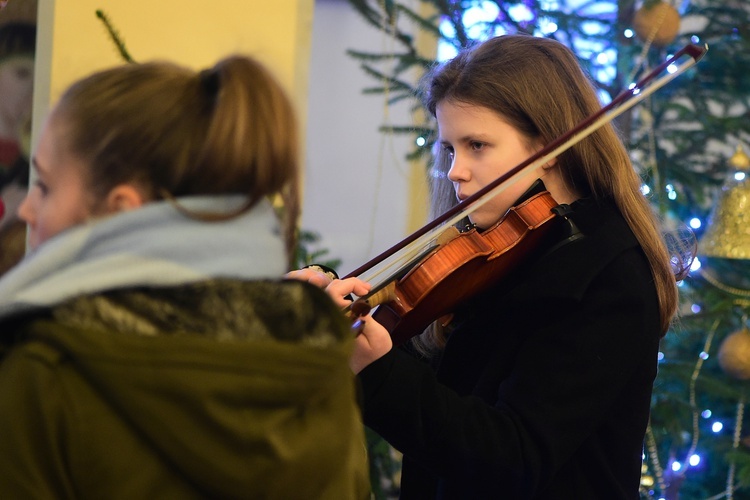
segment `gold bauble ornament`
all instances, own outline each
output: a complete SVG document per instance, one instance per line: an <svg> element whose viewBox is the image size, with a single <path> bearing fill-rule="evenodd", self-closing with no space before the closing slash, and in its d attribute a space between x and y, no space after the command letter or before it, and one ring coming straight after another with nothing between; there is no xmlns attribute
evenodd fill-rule
<svg viewBox="0 0 750 500"><path fill-rule="evenodd" d="M729 163L735 170L729 177L722 187L719 198L709 218L709 224L700 242L699 253L705 256L712 257L738 259L750 259L750 158L744 152L742 147L738 145L735 154L730 158Z"/></svg>
<svg viewBox="0 0 750 500"><path fill-rule="evenodd" d="M633 28L637 36L643 41L647 42L650 40L655 46L663 46L667 45L673 41L678 33L680 25L680 16L676 9L671 5L662 1L652 5L646 4L640 7L635 13L633 20Z"/></svg>
<svg viewBox="0 0 750 500"><path fill-rule="evenodd" d="M750 330L747 327L730 334L724 339L719 349L718 358L719 364L725 373L736 379L742 380L746 380L750 379Z"/></svg>

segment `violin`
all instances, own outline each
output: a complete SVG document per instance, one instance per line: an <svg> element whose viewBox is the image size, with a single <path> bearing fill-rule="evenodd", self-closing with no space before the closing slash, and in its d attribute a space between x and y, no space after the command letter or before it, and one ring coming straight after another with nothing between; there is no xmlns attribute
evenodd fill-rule
<svg viewBox="0 0 750 500"><path fill-rule="evenodd" d="M482 231L472 228L460 233L456 230L450 239L440 244L402 277L389 283L385 290L389 300L380 305L373 314L373 318L384 326L391 334L394 344L399 345L422 331L435 319L449 314L468 297L478 294L499 283L507 282L512 273L519 273L530 262L559 240L564 220L573 228L563 241L572 242L583 236L564 214L567 207L556 203L547 190L526 197L522 197L523 201L513 206L502 219L486 230Z"/></svg>
<svg viewBox="0 0 750 500"><path fill-rule="evenodd" d="M539 181L493 226L481 232L474 228L458 233L455 224L531 172L548 162L657 90L700 60L708 50L707 46L688 45L598 111L518 165L422 228L344 277L356 277L374 283L362 274L396 256L385 268L395 268L380 284L376 284L369 294L352 302L345 311L358 320L376 306L372 316L388 330L396 346L423 332L432 322L451 313L457 306L479 293L510 278L528 262L540 256L546 249L578 239L582 236L568 216L568 205L558 205ZM648 83L668 68L670 72L647 87ZM676 67L676 61L686 56L689 60Z"/></svg>

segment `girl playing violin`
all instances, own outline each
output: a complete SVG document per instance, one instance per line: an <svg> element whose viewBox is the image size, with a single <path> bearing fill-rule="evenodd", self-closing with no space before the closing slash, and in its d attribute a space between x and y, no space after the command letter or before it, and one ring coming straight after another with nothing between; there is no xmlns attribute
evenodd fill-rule
<svg viewBox="0 0 750 500"><path fill-rule="evenodd" d="M495 224L537 179L559 204L570 204L570 218L583 236L550 249L521 268L510 286L504 282L468 300L458 308L447 327L423 334L416 344L392 349L384 331L371 317L359 338L352 364L362 385L364 422L404 454L400 498L638 499L643 448L660 339L666 332L677 305L676 277L659 227L625 149L612 126L606 125L470 215L470 221L481 231ZM471 48L436 69L425 79L424 105L437 119L439 153L433 207L436 214L474 193L601 108L594 89L569 49L552 39L515 35L497 37ZM334 281L328 289L340 293L353 285Z"/></svg>
<svg viewBox="0 0 750 500"><path fill-rule="evenodd" d="M230 55L202 73L164 62L125 65L95 73L75 83L65 92L47 120L32 160L37 179L18 211L29 227L30 254L0 282L0 498L368 498L369 487L363 434L350 367L351 331L339 308L317 286L280 279L288 267L297 212L297 136L292 104L270 73L252 58ZM279 195L287 199L280 218L268 198Z"/></svg>

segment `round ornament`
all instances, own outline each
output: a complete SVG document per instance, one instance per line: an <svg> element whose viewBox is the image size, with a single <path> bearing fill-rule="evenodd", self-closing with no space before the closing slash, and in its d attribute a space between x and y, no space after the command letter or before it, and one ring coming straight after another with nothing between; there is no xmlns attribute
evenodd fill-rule
<svg viewBox="0 0 750 500"><path fill-rule="evenodd" d="M720 347L718 355L718 360L719 364L725 373L736 379L743 380L750 379L750 329L745 328L730 334L724 339Z"/></svg>
<svg viewBox="0 0 750 500"><path fill-rule="evenodd" d="M664 46L672 42L678 33L680 25L680 19L679 14L673 6L665 2L661 1L654 4L646 4L640 7L635 13L633 20L633 28L637 36L643 41L651 40L654 45L660 46Z"/></svg>

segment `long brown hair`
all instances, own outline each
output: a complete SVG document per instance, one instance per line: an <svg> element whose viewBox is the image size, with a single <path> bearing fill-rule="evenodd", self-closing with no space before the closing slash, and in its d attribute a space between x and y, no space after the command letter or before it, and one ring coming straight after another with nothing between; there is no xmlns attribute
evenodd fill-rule
<svg viewBox="0 0 750 500"><path fill-rule="evenodd" d="M234 55L221 60L212 68L198 72L167 62L129 64L98 72L75 83L63 94L52 116L63 127L66 148L91 167L86 173L93 195L102 196L121 183L137 183L152 200L193 195L239 194L247 196L247 202L240 212L248 210L264 197L280 194L284 201L284 220L287 248L291 259L298 213L298 131L292 105L283 90L267 69L249 57Z"/></svg>
<svg viewBox="0 0 750 500"><path fill-rule="evenodd" d="M473 46L425 76L422 95L425 106L434 116L438 102L449 101L477 105L494 110L524 135L546 144L557 138L600 109L601 105L591 81L583 71L571 50L555 40L525 35L504 35ZM659 300L662 334L666 333L678 304L675 272L684 273L686 269L675 270L662 235L658 219L640 190L642 182L613 126L609 123L560 155L557 162L566 181L582 196L590 196L597 200L612 200L625 218L643 249L650 265ZM455 200L450 184L442 179L449 165L437 154L432 194L434 214L444 213Z"/></svg>

